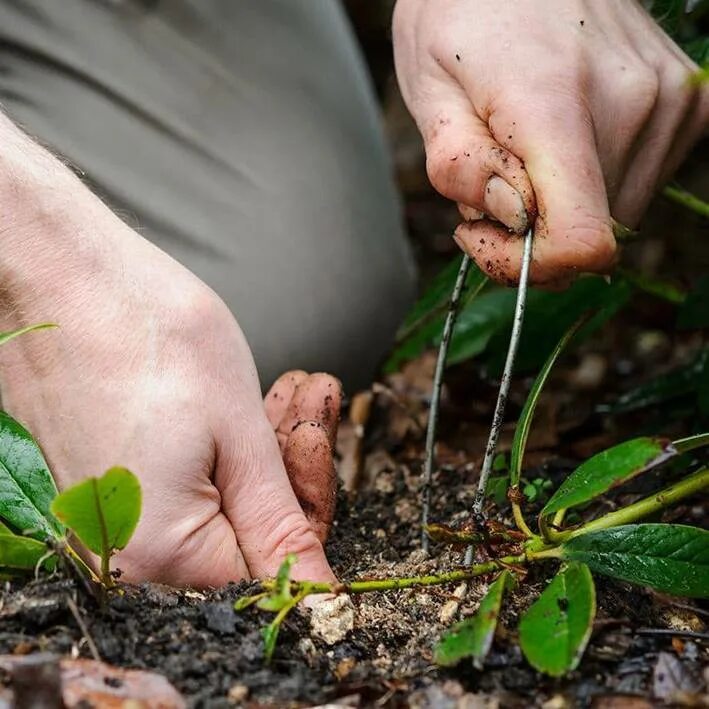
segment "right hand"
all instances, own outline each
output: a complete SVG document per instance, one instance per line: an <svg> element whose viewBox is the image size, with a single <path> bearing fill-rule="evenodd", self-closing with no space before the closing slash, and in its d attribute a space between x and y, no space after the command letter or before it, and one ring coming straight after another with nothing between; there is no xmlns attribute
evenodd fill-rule
<svg viewBox="0 0 709 709"><path fill-rule="evenodd" d="M55 160L0 119L4 148L0 160L0 196L3 206L0 249L1 314L3 331L44 320L59 323L60 329L29 334L0 349L0 375L4 407L27 426L40 443L60 488L119 464L137 473L143 487L143 513L133 540L114 562L129 580L154 580L178 585L217 586L242 578L273 576L287 552L298 554L295 577L334 581L322 545L333 517L335 476L331 449L340 407L340 385L333 377L293 372L278 380L263 403L252 356L238 325L222 301L191 273L132 231ZM307 517L295 494L307 505Z"/></svg>
<svg viewBox="0 0 709 709"><path fill-rule="evenodd" d="M423 135L430 181L441 194L457 202L466 221L456 232L457 242L491 278L510 284L519 278L522 244L518 236L533 224L536 232L531 280L537 284L561 285L580 272L608 272L614 264L615 247L610 215L631 228L637 224L658 185L667 180L709 125L709 86L700 87L689 80L698 67L676 46L636 0L566 0L560 3L531 0L397 0L394 19L394 43L397 74L405 101Z"/></svg>

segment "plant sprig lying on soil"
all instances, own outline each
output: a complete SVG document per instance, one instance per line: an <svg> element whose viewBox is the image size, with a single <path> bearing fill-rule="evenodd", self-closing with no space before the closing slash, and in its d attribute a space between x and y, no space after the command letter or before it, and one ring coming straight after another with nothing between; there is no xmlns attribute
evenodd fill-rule
<svg viewBox="0 0 709 709"><path fill-rule="evenodd" d="M535 380L519 420L512 447L507 493L516 529L507 528L492 520L457 531L443 525L427 525L424 530L436 540L456 544L476 543L478 553L488 556L487 560L438 574L334 583L289 580L292 557L280 569L277 580L263 582L261 593L238 600L234 609L241 610L255 602L260 609L278 613L264 631L267 660L272 655L280 626L297 603L309 595L327 593L362 593L449 584L497 573L476 614L449 629L433 652L440 664L450 665L470 657L475 666L481 667L489 650L506 593L524 579L526 567L534 563L561 562L561 566L545 590L520 619L520 647L532 666L552 676L562 675L578 666L589 639L597 607L593 574L607 576L671 594L693 597L709 597L709 531L683 525L636 522L709 487L709 468L704 467L652 495L577 526L563 526L567 511L597 499L613 488L662 465L677 456L709 444L709 434L701 434L672 442L664 438L638 437L596 454L573 471L544 504L535 529L524 518L525 494L519 489L525 449L539 396L554 365L565 347L597 317L584 314L561 336ZM432 467L432 445L435 438L435 423L427 438L427 465ZM440 347L437 371L441 370L447 349ZM463 283L467 274L461 268L457 284Z"/></svg>

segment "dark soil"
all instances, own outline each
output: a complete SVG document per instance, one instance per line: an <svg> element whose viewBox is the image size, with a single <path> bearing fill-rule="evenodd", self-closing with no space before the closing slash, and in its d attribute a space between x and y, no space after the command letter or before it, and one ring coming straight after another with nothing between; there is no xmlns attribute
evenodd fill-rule
<svg viewBox="0 0 709 709"><path fill-rule="evenodd" d="M7 583L0 596L0 653L24 654L39 651L89 657L89 647L66 602L74 598L103 661L121 666L153 669L165 674L194 706L304 706L339 701L351 706L475 707L480 706L602 706L608 694L651 698L658 673L653 671L662 653L671 653L696 682L707 654L699 639L683 639L682 630L703 631L707 612L685 608L683 603L605 580L598 583L599 609L592 640L580 668L564 680L553 680L536 673L523 659L515 643L516 619L540 589L551 567L535 570L509 606L484 673L465 663L456 670L436 670L431 661L432 646L444 627L439 617L454 588L438 587L355 597L356 627L345 640L330 647L310 635L307 611L293 613L285 624L271 666L263 664L260 628L271 616L255 610L233 613L232 602L253 587L245 583L206 593L181 591L155 585L120 588L101 607L74 581L61 575L27 584ZM340 578L403 575L450 568L459 562L461 553L439 548L428 561L419 550L417 461L409 456L420 451L417 434L394 443L386 426L392 419L384 405L375 414L374 445L364 464L373 484L355 494L341 494L329 555ZM476 467L464 461L445 465L438 475L435 508L438 518L454 522L472 501ZM460 611L464 614L473 611L489 579L482 578L473 583ZM704 511L691 503L680 510L682 520L697 523ZM537 472L558 480L568 468L560 462ZM639 634L637 629L675 629L675 635Z"/></svg>

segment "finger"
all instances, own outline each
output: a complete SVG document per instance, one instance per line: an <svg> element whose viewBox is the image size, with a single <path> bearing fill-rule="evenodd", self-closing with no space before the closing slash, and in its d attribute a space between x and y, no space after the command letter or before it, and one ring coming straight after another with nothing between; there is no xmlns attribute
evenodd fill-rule
<svg viewBox="0 0 709 709"><path fill-rule="evenodd" d="M687 65L679 61L671 61L662 67L654 112L641 131L633 147L631 161L625 173L621 188L613 205L613 215L626 226L633 227L637 224L649 203L662 176L670 152L682 125L696 103L697 89L689 82L690 70Z"/></svg>
<svg viewBox="0 0 709 709"><path fill-rule="evenodd" d="M533 283L548 283L569 278L579 272L607 272L614 264L615 246L607 197L590 117L580 101L566 97L562 106L557 97L538 96L536 103L516 104L512 98L489 118L492 131L495 136L507 133L514 136L509 146L522 159L534 187L539 213L535 223L535 243L530 278ZM487 223L462 224L456 233L456 238L484 271L500 282L517 282L520 272L522 241ZM516 130L510 133L513 122Z"/></svg>
<svg viewBox="0 0 709 709"><path fill-rule="evenodd" d="M273 384L264 398L264 405L267 416L274 430L277 429L290 403L297 386L307 378L307 373L301 370L292 370L280 376Z"/></svg>
<svg viewBox="0 0 709 709"><path fill-rule="evenodd" d="M329 533L335 512L336 476L330 439L324 427L316 421L306 421L298 425L289 436L283 455L284 462L292 487L305 514L320 541L324 543Z"/></svg>
<svg viewBox="0 0 709 709"><path fill-rule="evenodd" d="M698 91L693 106L682 127L677 133L665 163L664 169L660 176L659 183L663 184L669 180L688 155L692 147L700 140L709 134L709 86L705 83L698 87Z"/></svg>
<svg viewBox="0 0 709 709"><path fill-rule="evenodd" d="M303 421L313 421L321 425L327 433L331 445L334 446L336 436L342 397L340 382L333 376L323 373L316 373L309 376L298 384L284 415L277 428L277 435L282 451L293 430Z"/></svg>
<svg viewBox="0 0 709 709"><path fill-rule="evenodd" d="M276 437L268 421L254 401L242 426L234 425L234 417L216 429L218 462L214 480L222 499L222 508L233 528L252 578L273 577L286 556L290 553L297 555L298 561L293 571L295 578L328 581L334 580L334 575L327 562L322 545L300 506L288 478Z"/></svg>
<svg viewBox="0 0 709 709"><path fill-rule="evenodd" d="M451 79L449 83L438 82L425 102L414 106L414 114L424 137L427 173L435 189L445 197L483 212L521 235L526 231L530 216L535 214L534 195L522 162L492 137L486 123L478 117L462 89Z"/></svg>

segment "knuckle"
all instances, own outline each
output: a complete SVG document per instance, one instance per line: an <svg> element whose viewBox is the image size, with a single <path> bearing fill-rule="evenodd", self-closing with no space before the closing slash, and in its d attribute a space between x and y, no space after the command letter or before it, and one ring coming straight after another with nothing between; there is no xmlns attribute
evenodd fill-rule
<svg viewBox="0 0 709 709"><path fill-rule="evenodd" d="M582 220L576 220L573 224L551 236L556 245L549 257L549 265L560 271L603 272L608 270L614 262L617 248L610 226L605 220L592 217L586 217Z"/></svg>
<svg viewBox="0 0 709 709"><path fill-rule="evenodd" d="M324 553L320 542L310 524L301 512L293 512L281 518L268 536L266 547L271 551L266 555L275 565L280 564L288 554L294 554L301 557L318 551Z"/></svg>
<svg viewBox="0 0 709 709"><path fill-rule="evenodd" d="M643 108L647 111L652 109L657 102L660 92L660 79L656 71L644 65L638 66L628 72L628 93L633 99L633 103Z"/></svg>

